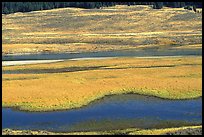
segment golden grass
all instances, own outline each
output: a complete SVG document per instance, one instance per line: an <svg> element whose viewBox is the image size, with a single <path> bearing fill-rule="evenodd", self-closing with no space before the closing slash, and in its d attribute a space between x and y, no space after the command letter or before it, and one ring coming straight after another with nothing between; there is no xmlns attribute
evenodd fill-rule
<svg viewBox="0 0 204 137"><path fill-rule="evenodd" d="M63 51L64 52L71 52L69 53L78 52L91 52L104 51L128 49L135 49L135 47L129 46L124 46L106 45L90 44L86 43L73 43L69 44L3 44L3 54L17 54L30 53L30 54L34 53L51 52L59 53Z"/></svg>
<svg viewBox="0 0 204 137"><path fill-rule="evenodd" d="M173 47L176 49L180 49L182 48L189 49L198 49L202 50L202 44L194 44L192 45L185 45L177 47Z"/></svg>
<svg viewBox="0 0 204 137"><path fill-rule="evenodd" d="M121 134L134 135L161 135L166 133L178 131L178 130L191 129L202 128L202 124L201 126L189 126L173 128L157 129L137 129L133 128L121 130L104 131L100 131L82 132L74 132L66 133L50 132L46 131L45 134L54 135L114 135L118 134L123 135ZM15 130L8 130L10 131L12 135L21 135L25 134L25 131L28 133L29 132L33 134L34 135L43 135L43 131L37 131ZM2 132L3 135L6 135L6 133L4 129Z"/></svg>
<svg viewBox="0 0 204 137"><path fill-rule="evenodd" d="M202 128L202 126L186 126L188 127L184 127L172 128L158 129L152 129L144 130L134 131L129 134L132 135L161 135L166 133L173 132L180 130L188 129L189 128L194 129L198 128Z"/></svg>
<svg viewBox="0 0 204 137"><path fill-rule="evenodd" d="M23 110L34 111L46 111L75 108L80 107L89 103L106 95L115 94L130 93L130 92L148 95L151 95L163 98L176 99L194 98L202 96L202 57L179 57L175 58L123 58L118 58L99 60L91 60L69 61L46 64L25 65L21 66L3 67L3 71L22 71L35 70L32 72L43 70L44 72L39 74L3 74L2 91L2 100L3 106L9 106L18 107ZM73 68L73 72L45 73L47 71L64 69L69 69ZM89 68L91 67L96 67L92 70L83 70L83 68ZM76 68L82 68L82 71L74 70Z"/></svg>
<svg viewBox="0 0 204 137"><path fill-rule="evenodd" d="M26 13L18 13L6 15L2 15L2 26L3 54L28 53L57 52L83 52L96 51L119 50L129 49L134 50L138 50L137 46L141 45L142 46L151 45L156 47L167 45L165 48L172 48L168 45L176 44L183 45L202 44L202 14L193 12L182 8L164 8L160 10L155 10L148 6L136 5L138 6L125 6L119 5L119 6L96 9L66 8L41 11L37 11ZM185 49L187 47L183 46L179 48Z"/></svg>

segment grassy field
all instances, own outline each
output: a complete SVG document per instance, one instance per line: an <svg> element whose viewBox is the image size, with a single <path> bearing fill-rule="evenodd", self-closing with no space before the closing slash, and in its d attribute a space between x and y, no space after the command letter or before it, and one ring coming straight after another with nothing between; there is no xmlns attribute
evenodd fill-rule
<svg viewBox="0 0 204 137"><path fill-rule="evenodd" d="M66 109L77 108L87 104L106 95L129 93L135 93L155 96L170 99L181 99L194 98L202 96L202 57L177 57L173 58L169 57L161 58L140 58L116 58L99 60L85 60L69 61L45 64L38 64L2 67L3 76L2 87L2 100L3 106L17 107L22 110L33 111L48 111Z"/></svg>
<svg viewBox="0 0 204 137"><path fill-rule="evenodd" d="M165 8L158 10L153 9L148 6L121 6L110 7L99 9L66 8L31 12L25 13L17 13L6 15L2 15L2 43L3 49L2 54L13 54L36 53L48 53L53 52L57 53L62 52L78 52L124 50L130 49L133 50L145 50L151 48L155 48L156 50L169 49L202 49L202 13L194 13L193 11L185 10L182 8Z"/></svg>
<svg viewBox="0 0 204 137"><path fill-rule="evenodd" d="M182 127L173 128L157 129L137 129L133 128L121 130L103 131L84 132L79 132L63 133L59 133L44 131L39 131L21 130L14 130L6 129L2 130L2 135L36 135L163 135L169 133L175 132L180 130L197 129L202 128L202 126L186 126Z"/></svg>

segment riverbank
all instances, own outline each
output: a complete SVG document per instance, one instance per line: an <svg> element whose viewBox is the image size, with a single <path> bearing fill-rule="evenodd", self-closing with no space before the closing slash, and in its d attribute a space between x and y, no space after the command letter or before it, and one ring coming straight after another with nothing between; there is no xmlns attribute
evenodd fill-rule
<svg viewBox="0 0 204 137"><path fill-rule="evenodd" d="M154 96L166 99L189 99L203 96L202 95L202 57L180 57L174 58L169 57L165 58L116 58L99 60L76 60L53 63L45 64L38 64L2 67L3 78L2 79L2 107L12 107L27 111L51 111L71 109L78 108L87 105L91 102L107 95L133 93Z"/></svg>
<svg viewBox="0 0 204 137"><path fill-rule="evenodd" d="M66 60L59 59L57 60L26 60L10 61L2 61L2 65L3 67L6 66L14 66L21 65L36 64L42 64L46 63L46 64L48 63L61 62ZM119 58L117 57L91 57L87 58L89 57L86 57L82 58L78 58L66 59L72 61L87 60L99 60L108 59ZM153 58L157 59L155 58L169 58L169 57L173 58L186 57L184 56L147 56L145 57L131 57L134 58L147 58L145 59L149 58L149 59ZM191 57L198 57L196 56L188 56Z"/></svg>
<svg viewBox="0 0 204 137"><path fill-rule="evenodd" d="M59 133L44 131L40 131L22 130L2 129L2 135L176 135L180 134L185 135L202 135L202 126L188 126L184 127L171 128L161 129L133 129L118 130L99 132L95 131L91 132L81 132L63 133Z"/></svg>
<svg viewBox="0 0 204 137"><path fill-rule="evenodd" d="M107 96L99 100L95 100L88 105L78 109L66 110L62 111L44 112L30 112L20 111L10 108L2 108L2 127L5 128L22 129L39 130L43 130L59 132L88 131L101 131L121 129L132 128L132 127L137 128L149 129L156 128L163 128L198 125L202 124L202 98L193 99L185 100L168 100L155 97L133 94L124 94L118 95ZM18 125L18 128L15 126Z"/></svg>

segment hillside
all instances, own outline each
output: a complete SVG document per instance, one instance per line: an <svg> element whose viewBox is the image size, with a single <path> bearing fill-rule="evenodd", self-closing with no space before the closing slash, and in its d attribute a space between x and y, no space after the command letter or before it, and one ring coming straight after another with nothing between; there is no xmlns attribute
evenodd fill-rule
<svg viewBox="0 0 204 137"><path fill-rule="evenodd" d="M202 49L202 13L195 13L192 11L186 10L182 8L169 8L165 7L159 10L153 9L149 6L131 6L119 5L114 7L108 7L100 9L65 8L30 12L26 13L15 13L6 15L2 14L2 39L3 43L2 45L3 49L2 54L6 54L45 53L56 52L54 53L65 52L79 52L119 50L140 50L153 49L157 50L168 49Z"/></svg>

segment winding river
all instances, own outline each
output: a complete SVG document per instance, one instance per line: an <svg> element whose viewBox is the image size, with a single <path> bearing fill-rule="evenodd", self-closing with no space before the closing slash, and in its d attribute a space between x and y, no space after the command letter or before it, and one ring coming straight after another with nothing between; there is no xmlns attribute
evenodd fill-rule
<svg viewBox="0 0 204 137"><path fill-rule="evenodd" d="M28 112L20 111L10 108L2 108L2 128L20 129L41 130L55 131L59 132L74 131L81 131L104 130L116 129L129 128L157 128L172 127L186 125L193 125L202 124L202 98L193 99L187 100L166 100L155 97L150 97L141 95L133 94L128 94L124 95L116 95L108 96L102 99L93 102L87 106L77 109L63 111L45 112ZM126 56L137 57L160 56L191 56L189 55L198 56L202 56L202 50L184 50L186 51L178 50L170 50L162 52L149 50L151 51L140 52L142 51L117 51L111 52L79 53L46 54L24 55L1 56L3 61L33 60L53 60L65 59L107 57L117 57Z"/></svg>
<svg viewBox="0 0 204 137"><path fill-rule="evenodd" d="M160 98L134 94L125 94L121 95L114 95L105 97L90 104L82 108L64 111L46 112L28 112L18 111L14 109L8 108L2 109L2 128L21 129L44 130L61 132L70 131L83 131L102 130L106 130L122 128L154 128L158 127L162 128L183 125L193 125L202 123L202 99L200 98L188 100L170 100L160 99Z"/></svg>

